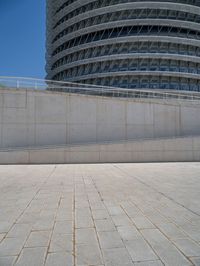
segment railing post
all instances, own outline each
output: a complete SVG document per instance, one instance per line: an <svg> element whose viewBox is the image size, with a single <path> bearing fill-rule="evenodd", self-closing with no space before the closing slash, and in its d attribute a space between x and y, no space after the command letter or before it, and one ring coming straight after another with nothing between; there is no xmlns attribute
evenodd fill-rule
<svg viewBox="0 0 200 266"><path fill-rule="evenodd" d="M19 80L17 80L17 88L19 88Z"/></svg>

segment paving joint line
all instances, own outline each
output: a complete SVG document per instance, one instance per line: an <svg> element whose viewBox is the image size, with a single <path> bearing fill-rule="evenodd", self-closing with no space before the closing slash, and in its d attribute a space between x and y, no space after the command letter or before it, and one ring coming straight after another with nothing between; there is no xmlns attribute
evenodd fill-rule
<svg viewBox="0 0 200 266"><path fill-rule="evenodd" d="M200 214L199 214L196 212L192 210L180 203L175 200L169 196L168 197L165 193L161 192L155 188L154 188L150 185L141 180L139 177L132 175L131 175L127 172L123 170L118 166L117 166L114 164L112 164L114 168L115 167L116 168L125 174L132 178L134 178L139 182L147 187L152 189L154 191L158 193L168 199L187 210L188 211L200 217Z"/></svg>
<svg viewBox="0 0 200 266"><path fill-rule="evenodd" d="M192 263L192 265L195 265L191 260L189 257L190 256L187 256L176 246L174 242L172 242L170 238L163 232L160 229L153 221L151 221L155 226L157 230L167 238L167 239L172 245L173 246L185 257L188 261ZM137 180L144 185L153 189L151 186L146 185L145 181L144 183L137 178L138 177L132 176L131 176L127 173L130 177L133 177L137 179L135 180ZM160 259L160 256L158 256L157 252L155 252L153 248L149 242L150 241L146 240L142 234L141 232L141 234L145 241L149 244L149 245ZM122 171L120 172L123 172L124 175L125 171L124 171L118 167L116 166L114 166L118 169ZM138 207L141 211L144 215L144 212ZM155 189L155 191L159 193L160 192ZM138 228L139 232L143 230L144 229L139 230ZM161 259L160 260L164 263ZM161 192L160 194L162 194Z"/></svg>
<svg viewBox="0 0 200 266"><path fill-rule="evenodd" d="M55 171L57 167L56 165L55 165L50 173L46 178L45 181L44 181L36 192L34 196L24 210L21 214L15 221L16 221L24 214L26 209L27 209L38 194L41 189L47 181L52 175ZM27 243L28 238L30 235L32 230L31 230L29 235L27 237L25 241L24 242L23 246L21 250L17 256L15 260L14 265L16 264L22 252L25 247L26 241ZM16 224L15 222L13 225ZM13 227L12 225L11 229ZM9 232L11 230L10 228Z"/></svg>

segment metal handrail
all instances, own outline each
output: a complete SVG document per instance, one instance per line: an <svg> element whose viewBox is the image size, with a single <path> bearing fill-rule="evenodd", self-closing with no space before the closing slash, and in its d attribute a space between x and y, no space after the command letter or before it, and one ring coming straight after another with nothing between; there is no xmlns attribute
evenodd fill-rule
<svg viewBox="0 0 200 266"><path fill-rule="evenodd" d="M200 101L200 92L180 91L168 91L164 90L136 89L131 89L115 87L107 86L102 86L87 84L76 83L64 81L58 81L39 79L19 77L0 76L0 88L21 89L43 90L64 92L71 93L75 93L108 97L133 98L140 98L157 99L170 100L174 99L177 100L181 100Z"/></svg>

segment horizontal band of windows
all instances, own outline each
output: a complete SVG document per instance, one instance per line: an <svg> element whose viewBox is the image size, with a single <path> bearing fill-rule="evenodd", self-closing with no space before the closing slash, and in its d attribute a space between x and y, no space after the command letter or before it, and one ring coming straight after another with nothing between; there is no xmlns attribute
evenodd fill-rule
<svg viewBox="0 0 200 266"><path fill-rule="evenodd" d="M74 62L79 62L83 60L86 64L88 59L92 59L94 60L101 61L102 57L109 56L113 56L115 55L120 56L126 54L126 58L130 58L140 57L144 58L145 56L154 57L163 57L170 56L170 58L177 56L184 58L189 61L189 60L193 60L192 56L194 57L194 61L200 60L200 48L196 47L179 44L165 43L154 43L148 42L150 43L136 43L134 44L130 43L116 44L100 47L94 49L92 48L78 52L73 53L64 57L60 59L55 63L53 65L51 69L52 70Z"/></svg>
<svg viewBox="0 0 200 266"><path fill-rule="evenodd" d="M108 22L115 21L134 19L169 19L199 23L200 21L200 15L194 14L187 12L180 11L174 10L157 8L157 9L150 8L146 9L129 9L122 8L126 10L123 10L111 12L108 10L104 10L103 14L98 14L97 16L95 11L93 17L90 11L87 17L83 19L79 19L73 20L73 23L70 23L70 21L67 21L67 24L62 26L62 28L60 32L54 37L52 42L54 42L66 35L70 33L74 32L83 28L86 28L93 25L96 25Z"/></svg>
<svg viewBox="0 0 200 266"><path fill-rule="evenodd" d="M118 87L130 89L139 89L143 90L148 89L153 89L160 90L158 89L169 90L178 90L191 91L195 91L199 92L200 90L200 83L180 83L172 82L162 81L147 82L149 81L144 82L134 83L128 80L124 79L118 80L113 80L111 77L110 80L104 79L98 80L96 79L92 79L80 81L80 83L90 84L97 85L105 86Z"/></svg>
<svg viewBox="0 0 200 266"><path fill-rule="evenodd" d="M90 1L91 3L84 4L83 1L72 0L68 0L59 7L55 12L55 14L57 14L62 10L67 7L69 8L69 6L76 2L78 2L80 3L80 7L78 8L82 7L84 9L82 10L87 10L87 5L91 5L91 9L95 9L97 5L98 8L98 3L99 1L92 0ZM101 1L103 6L115 5L120 3L137 2L149 2L149 0L99 0ZM200 0L176 0L176 4L184 4L191 5L200 6ZM155 0L151 2L158 2L160 3L165 2L167 1L165 0ZM174 0L168 0L167 2L173 2L174 4ZM76 6L78 5L77 3Z"/></svg>
<svg viewBox="0 0 200 266"><path fill-rule="evenodd" d="M97 16L83 20L70 26L69 26L62 31L58 34L56 36L53 40L53 43L68 34L84 28L91 27L89 26L95 25L102 24L107 22L124 20L135 19L163 19L163 18L176 20L187 21L191 21L196 23L200 23L200 16L188 14L188 13L178 11L176 12L171 11L167 10L158 10L148 9L146 10L132 10L121 12L115 12ZM182 19L179 18L182 17Z"/></svg>
<svg viewBox="0 0 200 266"><path fill-rule="evenodd" d="M80 80L78 82L85 84L90 84L106 86L120 87L124 88L141 89L162 89L187 90L200 91L200 81L196 81L192 79L182 78L176 78L169 76L161 77L163 76L144 76L146 77L140 76L133 76L135 77L125 75L120 77L114 76L110 76L97 78L93 78ZM64 80L68 81L70 80L63 77L65 76L59 75L58 75L53 78L59 80Z"/></svg>
<svg viewBox="0 0 200 266"><path fill-rule="evenodd" d="M133 36L138 36L147 34L148 35L158 35L157 38L159 38L159 36L180 37L192 39L196 39L200 40L200 32L178 27L160 26L135 26L133 27L129 26L127 27L120 27L112 29L107 29L82 35L64 43L57 48L55 50L52 54L52 56L53 56L62 51L82 44L99 41L100 40L116 38Z"/></svg>
<svg viewBox="0 0 200 266"><path fill-rule="evenodd" d="M74 76L66 77L65 72L61 72L54 76L52 79L57 80L59 80L59 76L61 76L63 81L64 80L75 81L77 82L81 80L88 79L92 78L92 79L96 78L100 78L104 77L105 78L111 76L116 77L125 76L133 76L131 77L138 76L143 76L141 77L150 76L154 76L152 77L159 76L166 77L187 78L192 80L195 82L199 82L200 80L200 75L191 73L182 72L178 72L158 71L120 71L118 72L109 72L97 73L85 75L77 76L79 75Z"/></svg>
<svg viewBox="0 0 200 266"><path fill-rule="evenodd" d="M119 55L114 57L110 56L89 61L85 60L66 65L52 71L52 76L59 72L64 71L68 73L68 75L76 76L81 72L85 74L90 74L100 72L119 71L123 71L127 70L136 71L140 70L141 71L166 71L185 72L189 73L200 74L200 58L193 57L188 58L183 56L170 57L172 56L167 55L164 57L158 54L154 54L154 58L152 54L145 55L141 54L134 57L129 55Z"/></svg>
<svg viewBox="0 0 200 266"><path fill-rule="evenodd" d="M179 72L196 74L200 74L200 63L198 64L190 62L178 61L173 60L145 59L141 60L139 59L137 60L119 60L102 62L98 62L85 65L78 66L63 70L62 72L64 73L66 77L74 77L83 75L87 75L100 73L115 72L131 71L136 72L140 72L144 71L146 72L151 71L155 71L162 72L160 71L170 72L174 72L178 73Z"/></svg>
<svg viewBox="0 0 200 266"><path fill-rule="evenodd" d="M52 66L52 65L66 56L67 57L75 53L80 52L87 51L87 49L91 49L94 51L98 50L98 49L102 50L104 46L122 45L126 44L130 45L130 44L134 45L141 42L145 44L149 44L152 45L157 42L158 42L158 36L156 35L140 35L140 37L138 40L138 36L128 36L117 38L106 39L88 43L79 45L62 51L54 56L49 57L48 64ZM176 36L165 36L159 35L159 41L160 43L169 45L170 44L174 45L178 44L182 44L188 46L192 46L196 48L200 48L200 41L198 40L186 38L180 38ZM180 48L179 50L180 54L182 54L182 50Z"/></svg>
<svg viewBox="0 0 200 266"><path fill-rule="evenodd" d="M118 29L123 32L125 31L126 37L139 30L138 34L144 30L149 34L153 28L158 27L160 32L163 32L166 27L169 29L169 33L174 31L174 29L178 29L178 32L186 31L189 34L193 33L196 34L200 34L200 27L199 23L175 20L159 19L128 19L130 20L125 20L112 22L95 25L85 28L78 30L63 37L56 41L51 43L52 50L54 50L65 44L67 42L72 41L75 39L81 38L86 35L91 34L95 36L100 34L100 32L104 33L109 33L108 36L116 33L119 34Z"/></svg>

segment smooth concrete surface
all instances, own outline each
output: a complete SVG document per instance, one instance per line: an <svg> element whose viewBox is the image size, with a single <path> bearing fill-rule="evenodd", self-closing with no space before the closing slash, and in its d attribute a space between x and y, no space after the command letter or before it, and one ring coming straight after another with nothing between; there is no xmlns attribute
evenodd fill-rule
<svg viewBox="0 0 200 266"><path fill-rule="evenodd" d="M157 164L130 164L70 165L0 166L0 266L6 266L91 266L177 266L200 266L200 163L169 163Z"/></svg>
<svg viewBox="0 0 200 266"><path fill-rule="evenodd" d="M119 163L138 162L191 162L200 161L200 137L183 137L181 138L171 138L144 140L121 142L106 143L64 146L52 146L29 148L19 148L3 150L0 150L0 164L47 164L80 163L110 163L115 162Z"/></svg>
<svg viewBox="0 0 200 266"><path fill-rule="evenodd" d="M55 145L95 143L110 141L117 141L135 139L153 138L186 136L191 135L200 135L200 104L193 102L173 100L139 99L130 99L110 98L94 96L88 96L56 92L6 89L0 89L0 148L31 147L50 145Z"/></svg>

